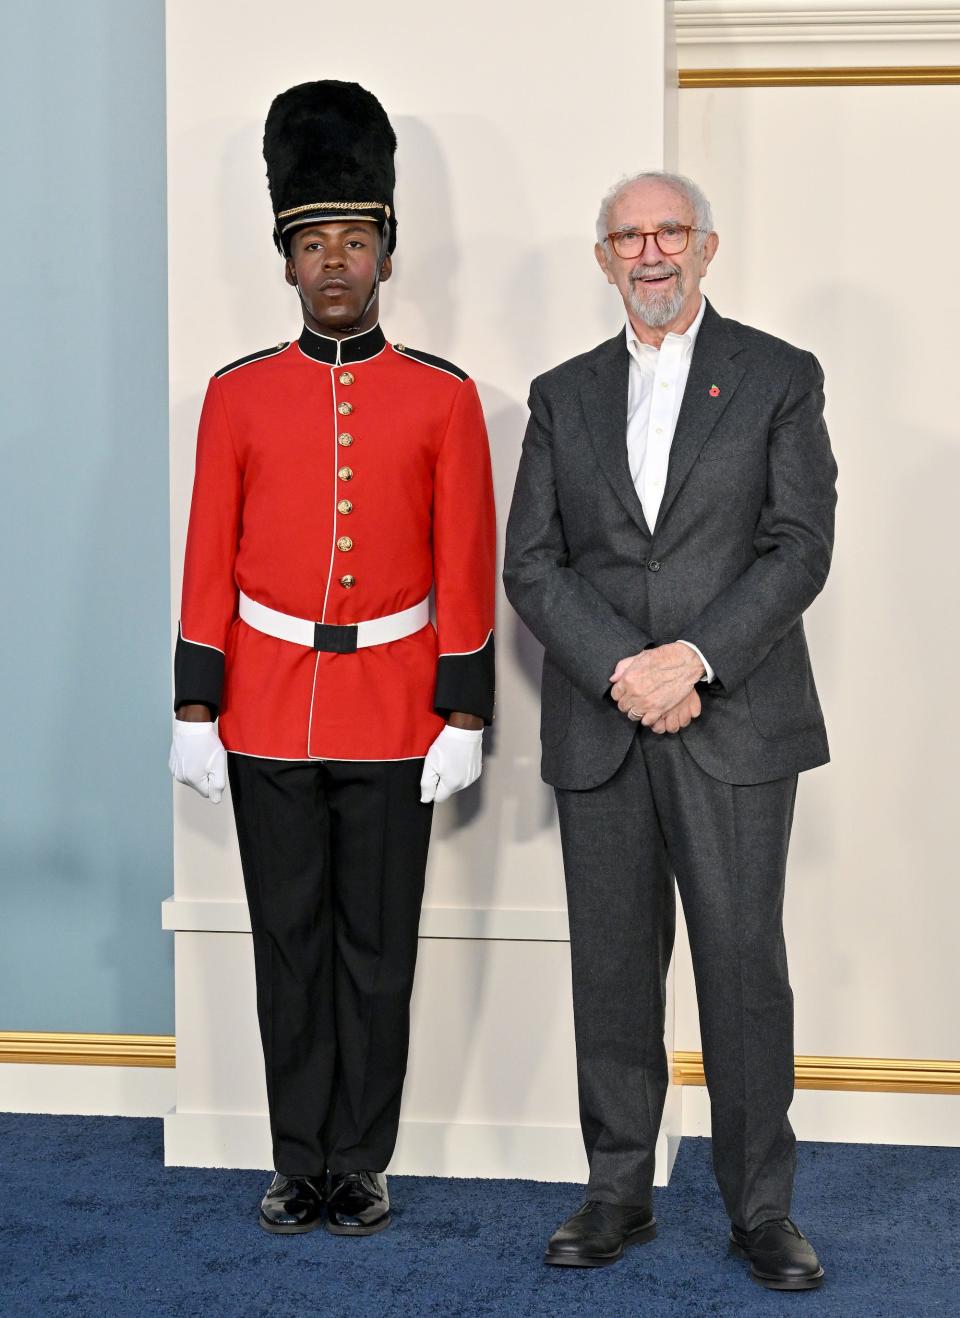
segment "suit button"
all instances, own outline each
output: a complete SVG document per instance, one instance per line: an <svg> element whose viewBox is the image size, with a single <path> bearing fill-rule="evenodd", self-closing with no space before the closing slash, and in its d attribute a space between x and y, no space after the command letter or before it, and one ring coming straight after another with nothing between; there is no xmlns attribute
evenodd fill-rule
<svg viewBox="0 0 960 1318"><path fill-rule="evenodd" d="M348 552L352 550L353 546L353 542L351 538L347 536L342 536L337 541L337 548L342 552Z"/></svg>
<svg viewBox="0 0 960 1318"><path fill-rule="evenodd" d="M349 482L353 477L353 470L348 466L343 466L338 471L338 479L344 482Z"/></svg>
<svg viewBox="0 0 960 1318"><path fill-rule="evenodd" d="M348 386L353 384L355 379L354 375L349 371L345 371L340 374L338 378L341 385Z"/></svg>
<svg viewBox="0 0 960 1318"><path fill-rule="evenodd" d="M355 586L356 580L354 576L348 574L343 576L339 580L339 584L344 588L349 589Z"/></svg>
<svg viewBox="0 0 960 1318"><path fill-rule="evenodd" d="M346 499L338 501L337 508L339 513L345 515L350 514L353 510L353 505L351 501Z"/></svg>
<svg viewBox="0 0 960 1318"><path fill-rule="evenodd" d="M338 442L341 446L348 447L354 443L354 437L349 432L343 432L338 435Z"/></svg>
<svg viewBox="0 0 960 1318"><path fill-rule="evenodd" d="M345 401L340 403L339 402L337 409L340 415L348 416L353 412L353 405Z"/></svg>
<svg viewBox="0 0 960 1318"><path fill-rule="evenodd" d="M652 572L657 572L660 570L661 564L659 560L654 559L650 559L647 563L648 570Z"/></svg>

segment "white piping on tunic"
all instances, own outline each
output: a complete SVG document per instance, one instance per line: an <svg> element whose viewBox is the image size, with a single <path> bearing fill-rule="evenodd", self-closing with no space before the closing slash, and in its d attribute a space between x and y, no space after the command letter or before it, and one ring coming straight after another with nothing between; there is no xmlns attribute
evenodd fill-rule
<svg viewBox="0 0 960 1318"><path fill-rule="evenodd" d="M479 646L472 650L461 652L444 652L438 655L438 659L445 657L458 657L478 653L484 649L490 638L493 634L493 629L490 629L482 645Z"/></svg>
<svg viewBox="0 0 960 1318"><path fill-rule="evenodd" d="M339 365L339 347L338 350L338 361L336 365L330 368L334 423L333 436L334 471L332 487L334 503L333 520L333 541L330 554L330 562L320 621L326 623L326 611L332 578L336 548L337 532L337 486L339 463L337 437L340 425L337 409L337 395L335 375L336 366Z"/></svg>
<svg viewBox="0 0 960 1318"><path fill-rule="evenodd" d="M178 632L181 639L187 643L200 646L203 648L209 648L217 652L225 655L225 651L216 646L201 642L192 640L184 636L182 629L182 624L178 621Z"/></svg>
<svg viewBox="0 0 960 1318"><path fill-rule="evenodd" d="M314 705L316 686L317 672L319 664L320 652L318 651L316 657L311 694L311 698L308 715L307 740L308 759L318 759L323 757L314 757L311 752L312 717Z"/></svg>

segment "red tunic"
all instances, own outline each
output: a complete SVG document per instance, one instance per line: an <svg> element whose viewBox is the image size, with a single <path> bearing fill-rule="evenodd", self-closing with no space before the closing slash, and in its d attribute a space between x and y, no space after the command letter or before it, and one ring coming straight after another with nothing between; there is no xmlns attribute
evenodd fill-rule
<svg viewBox="0 0 960 1318"><path fill-rule="evenodd" d="M378 328L339 342L305 329L300 339L225 367L209 383L200 423L175 668L175 705L203 702L219 712L221 739L228 750L268 758L381 760L423 757L452 709L492 719L495 522L488 442L475 384L444 360L387 343ZM341 625L382 617L414 606L434 589L436 623L399 640L343 654L316 650L257 632L238 617L238 588L258 603L300 618Z"/></svg>

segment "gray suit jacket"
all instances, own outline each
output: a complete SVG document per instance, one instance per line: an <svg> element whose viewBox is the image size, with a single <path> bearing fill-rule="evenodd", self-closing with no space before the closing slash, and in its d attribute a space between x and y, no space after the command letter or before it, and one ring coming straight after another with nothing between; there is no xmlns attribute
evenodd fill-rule
<svg viewBox="0 0 960 1318"><path fill-rule="evenodd" d="M823 373L814 356L753 328L720 317L708 303L696 342L671 451L664 495L654 528L648 527L627 464L628 353L624 333L534 379L529 399L530 415L507 529L504 580L509 600L545 649L542 691L542 777L559 788L587 789L606 781L620 766L636 729L609 697L609 677L621 657L682 638L698 646L716 671L714 683L699 686L703 714L679 734L699 766L716 779L740 785L768 781L828 762L829 750L801 618L826 581L833 544L836 468L823 418Z"/></svg>

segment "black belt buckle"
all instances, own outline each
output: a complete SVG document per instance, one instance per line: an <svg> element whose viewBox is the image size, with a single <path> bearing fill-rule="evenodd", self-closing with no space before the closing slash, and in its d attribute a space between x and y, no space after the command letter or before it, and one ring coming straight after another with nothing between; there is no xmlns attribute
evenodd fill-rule
<svg viewBox="0 0 960 1318"><path fill-rule="evenodd" d="M357 624L347 625L337 625L315 622L313 649L319 651L342 654L354 653L357 649L358 629Z"/></svg>

